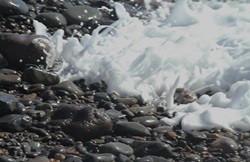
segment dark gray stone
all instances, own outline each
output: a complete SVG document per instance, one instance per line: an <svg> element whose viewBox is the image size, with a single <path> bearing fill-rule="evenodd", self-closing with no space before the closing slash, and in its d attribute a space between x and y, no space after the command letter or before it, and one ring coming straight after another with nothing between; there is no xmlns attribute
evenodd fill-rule
<svg viewBox="0 0 250 162"><path fill-rule="evenodd" d="M211 147L214 148L218 148L222 149L224 153L231 153L238 150L238 148L239 148L237 144L233 139L226 137L221 137L217 139L211 143Z"/></svg>
<svg viewBox="0 0 250 162"><path fill-rule="evenodd" d="M9 86L17 84L21 82L21 77L17 75L0 75L0 84L3 85Z"/></svg>
<svg viewBox="0 0 250 162"><path fill-rule="evenodd" d="M18 106L19 102L17 98L15 96L3 93L0 93L0 116L6 115L12 113Z"/></svg>
<svg viewBox="0 0 250 162"><path fill-rule="evenodd" d="M177 88L174 95L174 102L178 104L185 104L190 103L196 101L198 97L197 96L194 92L188 89L184 88Z"/></svg>
<svg viewBox="0 0 250 162"><path fill-rule="evenodd" d="M120 154L123 154L129 156L133 154L133 150L130 146L123 143L117 142L109 142L111 143L107 143L100 146L99 149L101 153L109 153L113 154L117 156Z"/></svg>
<svg viewBox="0 0 250 162"><path fill-rule="evenodd" d="M18 162L16 160L10 157L4 156L0 156L0 161L3 162Z"/></svg>
<svg viewBox="0 0 250 162"><path fill-rule="evenodd" d="M122 135L127 136L125 135L140 136L147 136L151 135L151 134L147 128L141 124L137 122L125 122L119 121L115 124L114 129L114 133L118 135Z"/></svg>
<svg viewBox="0 0 250 162"><path fill-rule="evenodd" d="M100 19L102 18L102 14L98 9L88 6L84 6L84 5L82 6L72 6L67 8L63 14L66 18L69 23L72 24L76 24L85 23L93 19L96 20Z"/></svg>
<svg viewBox="0 0 250 162"><path fill-rule="evenodd" d="M9 65L14 67L20 70L23 70L24 65L27 64L33 64L43 66L43 67L47 65L46 62L47 53L52 49L51 45L48 43L49 41L46 37L37 35L24 35L13 33L0 33L0 52L5 58L8 61Z"/></svg>
<svg viewBox="0 0 250 162"><path fill-rule="evenodd" d="M140 157L142 158L137 158L135 162L170 162L170 161L162 157L155 156L151 155L147 155L149 156Z"/></svg>
<svg viewBox="0 0 250 162"><path fill-rule="evenodd" d="M137 104L137 99L132 97L130 98L118 98L113 101L116 103L122 103L126 105L132 105Z"/></svg>
<svg viewBox="0 0 250 162"><path fill-rule="evenodd" d="M97 102L107 101L111 101L111 100L107 93L103 92L96 92L94 96L94 101Z"/></svg>
<svg viewBox="0 0 250 162"><path fill-rule="evenodd" d="M39 156L33 159L31 159L27 162L49 162L49 159L45 156Z"/></svg>
<svg viewBox="0 0 250 162"><path fill-rule="evenodd" d="M136 115L143 115L152 114L157 112L156 107L150 107L144 106L146 107L133 107L129 108L130 111Z"/></svg>
<svg viewBox="0 0 250 162"><path fill-rule="evenodd" d="M48 27L60 27L65 26L67 25L67 21L65 17L62 14L54 12L49 12L51 13L41 13L37 15L35 19L42 23Z"/></svg>
<svg viewBox="0 0 250 162"><path fill-rule="evenodd" d="M8 114L10 115L6 115L0 118L0 128L5 131L13 132L22 131L26 129L27 128L32 125L32 118L30 116L26 115L12 114Z"/></svg>
<svg viewBox="0 0 250 162"><path fill-rule="evenodd" d="M76 85L72 82L70 81L65 81L61 82L57 84L52 87L52 90L58 91L60 90L64 90L70 93L70 94L74 94L78 96L80 96L84 95L84 92Z"/></svg>
<svg viewBox="0 0 250 162"><path fill-rule="evenodd" d="M112 154L108 153L98 154L90 153L88 154L87 154L86 158L86 162L116 162L116 157Z"/></svg>
<svg viewBox="0 0 250 162"><path fill-rule="evenodd" d="M141 157L149 155L161 156L165 158L169 158L173 156L173 154L171 146L162 142L158 141L147 141L135 140L131 146L132 147L134 151L134 155L137 156Z"/></svg>
<svg viewBox="0 0 250 162"><path fill-rule="evenodd" d="M158 119L156 117L152 116L143 116L139 117L136 117L132 119L132 121L141 123L143 125L147 127L154 127L158 126Z"/></svg>
<svg viewBox="0 0 250 162"><path fill-rule="evenodd" d="M0 3L0 14L7 15L14 15L27 14L28 12L28 7L24 1L20 0L1 0Z"/></svg>
<svg viewBox="0 0 250 162"><path fill-rule="evenodd" d="M44 84L45 85L54 85L59 83L60 79L58 75L50 72L45 72L47 71L36 68L29 68L25 70L22 75L22 80L25 81L26 81L33 84L40 83Z"/></svg>
<svg viewBox="0 0 250 162"><path fill-rule="evenodd" d="M113 125L111 120L109 116L102 111L95 108L83 105L63 104L61 104L54 112L52 116L51 117L52 121L51 122L52 125L59 125L65 133L71 136L77 140L85 141L105 135L110 134L112 130Z"/></svg>

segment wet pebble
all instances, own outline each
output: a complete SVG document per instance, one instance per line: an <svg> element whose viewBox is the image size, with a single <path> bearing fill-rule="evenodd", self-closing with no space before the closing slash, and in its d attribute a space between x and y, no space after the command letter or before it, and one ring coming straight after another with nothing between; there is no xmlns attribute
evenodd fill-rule
<svg viewBox="0 0 250 162"><path fill-rule="evenodd" d="M178 104L185 104L193 102L197 100L197 95L192 91L188 89L184 88L177 88L174 95L174 102Z"/></svg>
<svg viewBox="0 0 250 162"><path fill-rule="evenodd" d="M114 133L118 135L129 136L127 135L136 136L147 136L151 135L151 134L147 128L141 124L137 122L127 122L119 121L115 124L114 129Z"/></svg>
<svg viewBox="0 0 250 162"><path fill-rule="evenodd" d="M5 86L9 86L17 84L21 82L21 77L17 75L0 75L0 84Z"/></svg>
<svg viewBox="0 0 250 162"><path fill-rule="evenodd" d="M141 123L143 125L146 127L156 127L158 124L158 119L156 117L152 116L143 116L139 117L136 117L132 119L132 121Z"/></svg>
<svg viewBox="0 0 250 162"><path fill-rule="evenodd" d="M65 26L67 25L67 21L65 17L62 14L54 12L49 12L51 13L41 13L37 15L35 19L42 23L48 27L60 27Z"/></svg>
<svg viewBox="0 0 250 162"><path fill-rule="evenodd" d="M108 153L104 153L100 154L88 153L90 154L87 154L86 158L86 162L116 162L116 156L112 154Z"/></svg>
<svg viewBox="0 0 250 162"><path fill-rule="evenodd" d="M136 115L140 116L141 115L153 114L157 112L156 107L132 107L128 109L130 110L130 111Z"/></svg>
<svg viewBox="0 0 250 162"><path fill-rule="evenodd" d="M84 92L79 88L81 87L79 87L72 82L70 81L64 81L62 82L61 82L53 86L52 85L52 90L55 90L57 92L61 90L64 90L70 93L71 94L77 94L75 95L80 96L84 95Z"/></svg>
<svg viewBox="0 0 250 162"><path fill-rule="evenodd" d="M161 156L167 158L171 158L173 155L172 149L170 145L164 143L159 141L150 141L136 140L132 143L131 147L133 148L135 156L143 157L144 156L150 155Z"/></svg>
<svg viewBox="0 0 250 162"><path fill-rule="evenodd" d="M9 114L14 111L17 107L19 102L17 98L15 96L1 92L0 95L0 116L6 115Z"/></svg>
<svg viewBox="0 0 250 162"><path fill-rule="evenodd" d="M40 83L46 85L54 85L58 83L59 83L60 79L58 75L50 72L47 72L44 70L36 68L29 68L25 70L22 75L22 80L25 81L26 81L33 84Z"/></svg>
<svg viewBox="0 0 250 162"><path fill-rule="evenodd" d="M0 33L0 52L6 59L10 65L22 71L25 64L31 64L40 65L44 67L46 66L46 60L47 54L52 48L50 44L49 45L48 40L46 37L37 35L23 35L15 33Z"/></svg>
<svg viewBox="0 0 250 162"><path fill-rule="evenodd" d="M68 134L75 138L77 140L86 141L90 139L100 137L100 136L109 134L111 132L113 125L109 116L100 110L99 110L95 108L83 105L77 105L63 104L58 108L56 109L52 116L52 120L51 124L61 126L63 131Z"/></svg>
<svg viewBox="0 0 250 162"><path fill-rule="evenodd" d="M223 137L223 136L219 138L212 142L211 145L212 148L218 148L222 149L224 153L231 153L238 150L238 148L239 148L237 144L233 139L227 137Z"/></svg>
<svg viewBox="0 0 250 162"><path fill-rule="evenodd" d="M26 115L12 114L8 114L10 115L6 115L0 118L0 127L1 129L6 131L15 132L24 130L28 127L32 125L32 118L30 116Z"/></svg>
<svg viewBox="0 0 250 162"><path fill-rule="evenodd" d="M20 0L4 0L0 1L0 14L7 15L14 15L27 14L28 12L28 7L24 1Z"/></svg>
<svg viewBox="0 0 250 162"><path fill-rule="evenodd" d="M151 155L147 156L146 156L139 158L137 158L135 162L169 162L169 160L165 159L166 158Z"/></svg>
<svg viewBox="0 0 250 162"><path fill-rule="evenodd" d="M72 24L78 24L85 23L93 19L96 20L100 19L102 18L102 14L98 9L88 6L82 5L84 6L72 6L67 8L63 14L66 18L69 23Z"/></svg>
<svg viewBox="0 0 250 162"><path fill-rule="evenodd" d="M118 142L110 142L112 143L107 143L99 147L100 152L103 153L110 153L115 155L118 156L119 154L123 154L129 156L133 154L133 149L128 145Z"/></svg>

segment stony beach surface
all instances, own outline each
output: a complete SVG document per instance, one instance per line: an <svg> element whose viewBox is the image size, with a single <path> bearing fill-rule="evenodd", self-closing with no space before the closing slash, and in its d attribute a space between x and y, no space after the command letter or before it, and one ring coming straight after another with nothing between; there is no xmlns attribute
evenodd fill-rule
<svg viewBox="0 0 250 162"><path fill-rule="evenodd" d="M172 162L176 161L195 162L245 162L250 161L250 132L241 132L237 133L217 128L211 130L183 132L180 125L176 127L160 125L159 120L164 117L171 118L174 114L164 111L162 107L149 106L140 96L122 96L117 92L106 94L107 85L103 82L97 82L86 86L84 78L72 81L60 81L60 77L52 72L54 71L46 68L46 53L51 47L44 36L34 35L33 20L38 20L47 26L48 32L52 34L58 29L63 29L65 33L65 38L73 35L77 31L76 37L80 37L86 33L90 34L99 25L108 25L117 20L113 3L107 0L5 0L0 2L0 138L0 162ZM144 5L142 0L135 0L131 1L121 0L124 6L131 16L143 17ZM175 96L175 104L194 102L199 96L187 89L177 88ZM160 5L155 2L152 6Z"/></svg>

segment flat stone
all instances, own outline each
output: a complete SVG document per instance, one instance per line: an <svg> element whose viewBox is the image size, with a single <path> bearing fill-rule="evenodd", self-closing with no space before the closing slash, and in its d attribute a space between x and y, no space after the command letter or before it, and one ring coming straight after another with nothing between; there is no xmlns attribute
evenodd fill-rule
<svg viewBox="0 0 250 162"><path fill-rule="evenodd" d="M35 19L44 24L45 26L50 27L60 27L65 26L67 25L67 21L65 17L62 14L54 12L49 12L51 13L41 13L37 15Z"/></svg>
<svg viewBox="0 0 250 162"><path fill-rule="evenodd" d="M29 68L25 70L22 75L22 80L25 81L26 81L33 84L40 83L44 84L45 85L54 85L59 83L60 79L58 75L50 72L45 72L47 71L36 68Z"/></svg>
<svg viewBox="0 0 250 162"><path fill-rule="evenodd" d="M111 120L109 116L100 110L99 110L95 108L83 105L65 104L61 104L53 113L51 117L52 121L51 122L52 125L56 125L61 126L62 130L67 134L71 136L77 140L85 141L105 135L107 135L111 133L113 125Z"/></svg>
<svg viewBox="0 0 250 162"><path fill-rule="evenodd" d="M136 140L132 143L131 147L132 147L134 151L134 155L137 156L141 157L149 155L161 156L165 158L169 158L173 156L173 154L171 146L162 142L158 141L148 141Z"/></svg>
<svg viewBox="0 0 250 162"><path fill-rule="evenodd" d="M84 92L79 88L81 87L79 87L72 82L70 81L65 81L61 82L57 84L52 87L52 90L58 91L60 90L64 90L70 93L70 94L74 94L78 96L80 96L84 95Z"/></svg>
<svg viewBox="0 0 250 162"><path fill-rule="evenodd" d="M83 5L81 6L72 6L67 8L63 14L66 18L69 23L72 24L78 24L85 23L91 20L97 20L102 18L102 14L98 9L88 6Z"/></svg>
<svg viewBox="0 0 250 162"><path fill-rule="evenodd" d="M141 124L137 122L125 122L120 121L116 122L116 123L114 127L114 133L118 135L122 135L127 136L125 135L138 136L147 136L151 135L151 134L147 128Z"/></svg>
<svg viewBox="0 0 250 162"><path fill-rule="evenodd" d="M114 100L114 103L122 103L126 105L132 105L137 104L137 99L132 97L127 97L129 98L118 98Z"/></svg>
<svg viewBox="0 0 250 162"><path fill-rule="evenodd" d="M1 0L0 3L0 14L7 15L14 15L27 14L29 10L28 11L28 7L24 1L20 0Z"/></svg>
<svg viewBox="0 0 250 162"><path fill-rule="evenodd" d="M5 58L8 62L10 66L17 68L17 69L22 71L25 64L32 64L45 67L47 65L46 60L47 54L52 48L50 44L48 39L46 37L37 35L24 35L13 33L0 33L0 52Z"/></svg>
<svg viewBox="0 0 250 162"><path fill-rule="evenodd" d="M45 156L39 156L33 159L31 159L27 162L49 162L49 159Z"/></svg>
<svg viewBox="0 0 250 162"><path fill-rule="evenodd" d="M101 153L109 153L113 154L117 156L120 154L123 154L129 156L133 154L133 149L128 145L118 142L111 142L100 146L99 149Z"/></svg>
<svg viewBox="0 0 250 162"><path fill-rule="evenodd" d="M3 85L9 86L14 85L20 83L21 83L21 77L18 75L0 75L0 84Z"/></svg>
<svg viewBox="0 0 250 162"><path fill-rule="evenodd" d="M1 130L12 132L16 132L25 130L27 128L32 125L32 119L31 117L27 115L13 114L8 114L10 115L6 115L0 118L0 126Z"/></svg>

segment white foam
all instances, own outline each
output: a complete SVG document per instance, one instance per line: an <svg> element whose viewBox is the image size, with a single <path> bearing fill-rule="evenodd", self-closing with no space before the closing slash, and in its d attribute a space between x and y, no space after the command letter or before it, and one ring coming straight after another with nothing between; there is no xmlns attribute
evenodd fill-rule
<svg viewBox="0 0 250 162"><path fill-rule="evenodd" d="M211 1L206 3L194 2L187 2L187 0L177 0L176 4L173 9L172 3L163 2L161 7L158 10L149 12L148 20L144 21L130 17L121 4L115 3L118 13L119 20L110 25L99 35L99 31L105 27L101 26L96 29L92 35L84 35L79 43L75 38L62 39L62 31L60 30L56 33L51 38L55 46L55 59L63 59L65 62L64 67L58 72L65 80L74 77L84 77L88 83L104 80L108 85L108 92L117 91L124 95L129 95L142 94L145 99L153 103L155 99L164 98L170 111L176 111L177 115L172 119L165 118L160 121L164 124L170 124L174 125L181 124L185 131L193 130L208 129L215 127L222 127L233 130L239 130L243 131L250 130L250 112L249 104L250 100L249 96L250 84L250 66L249 62L250 58L250 6L249 2L230 2L226 3ZM173 95L174 89L178 86L187 88L201 92L208 88L215 93L213 96L202 95L197 102L185 105L173 105ZM73 68L74 74L69 73ZM164 15L168 18L163 20Z"/></svg>

